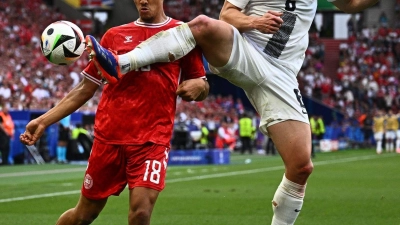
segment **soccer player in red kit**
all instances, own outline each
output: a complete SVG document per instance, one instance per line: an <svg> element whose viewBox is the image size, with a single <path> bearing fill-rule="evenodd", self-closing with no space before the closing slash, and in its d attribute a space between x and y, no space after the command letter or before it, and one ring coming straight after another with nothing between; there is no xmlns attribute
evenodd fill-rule
<svg viewBox="0 0 400 225"><path fill-rule="evenodd" d="M194 100L199 101L204 99L208 94L209 86L205 78L205 71L203 66L201 50L195 49L190 53L180 60L169 63L158 63L143 67L131 72L131 76L124 76L124 82L105 85L103 91L101 99L96 112L94 141L86 172L84 178L80 198L76 206L62 214L57 223L61 225L84 224L91 224L104 207L110 195L119 195L128 184L129 192L130 208L128 218L130 225L150 225L150 216L160 191L164 188L169 149L173 128L177 95L188 101ZM182 23L164 15L162 0L134 0L140 16L138 20L128 24L112 28L106 32L101 41L102 45L114 51L119 54L126 53L143 41L162 30L177 26ZM40 137L48 126L56 122L75 111L91 98L102 82L102 78L92 60L81 74L84 76L82 82L69 93L60 103L38 118L33 120L26 126L26 130L20 137L21 142L28 145L34 144Z"/></svg>

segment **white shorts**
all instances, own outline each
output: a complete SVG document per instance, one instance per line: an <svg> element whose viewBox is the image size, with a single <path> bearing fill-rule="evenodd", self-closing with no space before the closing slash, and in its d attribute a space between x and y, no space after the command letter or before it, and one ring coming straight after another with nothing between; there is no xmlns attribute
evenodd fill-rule
<svg viewBox="0 0 400 225"><path fill-rule="evenodd" d="M388 131L386 131L385 134L385 138L388 139L392 140L396 138L396 131L390 130Z"/></svg>
<svg viewBox="0 0 400 225"><path fill-rule="evenodd" d="M261 117L260 124L260 130L267 135L267 127L280 122L288 120L297 120L309 124L309 120L308 115L301 97L295 72L281 65L280 60L272 58L258 51L247 39L243 38L237 29L233 27L234 31L234 39L232 51L229 61L224 67L215 67L209 65L210 70L214 73L226 79L235 85L243 89L250 101Z"/></svg>
<svg viewBox="0 0 400 225"><path fill-rule="evenodd" d="M381 141L383 138L383 132L376 132L375 134L374 132L374 137L375 141Z"/></svg>

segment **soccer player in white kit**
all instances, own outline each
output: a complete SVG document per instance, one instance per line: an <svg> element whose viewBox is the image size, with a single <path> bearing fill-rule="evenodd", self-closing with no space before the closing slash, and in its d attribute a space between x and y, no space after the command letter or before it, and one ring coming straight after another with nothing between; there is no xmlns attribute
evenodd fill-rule
<svg viewBox="0 0 400 225"><path fill-rule="evenodd" d="M213 73L217 74L243 89L251 102L261 117L260 130L271 137L285 164L285 172L282 180L276 191L272 201L274 214L271 225L293 224L302 208L307 180L313 169L311 158L311 134L308 116L301 97L296 77L304 60L304 54L308 45L308 31L315 16L318 0L226 0L220 14L220 20L215 20L203 15L197 17L191 21L175 28L159 33L139 45L129 53L118 55L101 47L92 36L86 36L88 50L102 76L112 85L117 82L126 72L157 62L169 62L180 58L188 53L197 45L201 47ZM327 0L332 2L335 6L347 13L355 13L375 4L378 0ZM140 0L145 2L150 0Z"/></svg>

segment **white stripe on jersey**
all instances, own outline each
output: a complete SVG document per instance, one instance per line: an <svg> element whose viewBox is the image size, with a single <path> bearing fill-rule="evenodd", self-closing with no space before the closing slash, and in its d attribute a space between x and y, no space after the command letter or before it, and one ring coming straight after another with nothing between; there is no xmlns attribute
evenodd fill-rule
<svg viewBox="0 0 400 225"><path fill-rule="evenodd" d="M159 28L166 25L167 24L173 19L169 17L166 17L168 18L164 21L160 23L147 23L139 21L139 19L135 21L134 20L134 24L141 27L154 28Z"/></svg>
<svg viewBox="0 0 400 225"><path fill-rule="evenodd" d="M99 80L95 78L89 74L84 71L83 72L82 70L81 75L85 77L91 81L99 85L103 84L102 83L101 80Z"/></svg>

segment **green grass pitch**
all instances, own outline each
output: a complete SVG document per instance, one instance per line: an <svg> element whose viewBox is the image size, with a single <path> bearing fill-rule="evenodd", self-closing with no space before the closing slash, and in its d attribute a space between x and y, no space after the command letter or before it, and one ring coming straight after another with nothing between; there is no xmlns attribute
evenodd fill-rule
<svg viewBox="0 0 400 225"><path fill-rule="evenodd" d="M170 166L168 170L166 188L160 195L152 216L152 225L261 225L270 224L272 213L271 200L284 172L282 160L277 156L271 157L256 155L250 156L233 154L229 165L185 166ZM375 154L374 150L347 150L328 153L318 153L313 161L315 166L307 187L304 205L295 225L400 225L400 154L393 153ZM76 204L84 172L86 166L70 165L33 165L0 167L0 225L36 225L53 224L62 213ZM93 224L98 225L116 225L127 224L128 200L128 191L126 190L118 197L111 197L102 213ZM251 158L251 163L244 163L247 158Z"/></svg>

